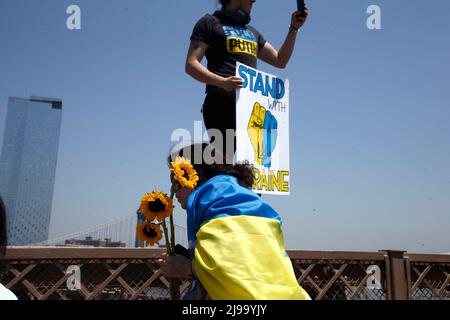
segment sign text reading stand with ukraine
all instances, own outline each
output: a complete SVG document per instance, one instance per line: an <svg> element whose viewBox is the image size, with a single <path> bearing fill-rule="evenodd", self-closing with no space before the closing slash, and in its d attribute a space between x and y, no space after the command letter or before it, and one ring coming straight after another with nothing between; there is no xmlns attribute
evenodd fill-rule
<svg viewBox="0 0 450 320"><path fill-rule="evenodd" d="M237 143L236 158L237 162L248 161L254 165L256 177L253 188L257 193L289 195L290 189L289 136L289 81L280 79L272 75L257 70L237 62L236 75L244 80L242 89L238 90L236 94L237 104L237 113L236 126Z"/></svg>

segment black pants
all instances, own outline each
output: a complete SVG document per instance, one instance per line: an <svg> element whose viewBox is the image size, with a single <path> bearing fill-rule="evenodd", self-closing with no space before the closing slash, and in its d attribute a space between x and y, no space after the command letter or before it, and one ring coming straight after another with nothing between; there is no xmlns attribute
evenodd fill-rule
<svg viewBox="0 0 450 320"><path fill-rule="evenodd" d="M236 149L236 139L235 135L236 125L236 97L235 92L228 92L220 90L213 90L206 95L202 110L205 126L207 130L216 129L220 131L224 140L222 145L224 153L228 144L233 144L232 153L228 149L228 155L232 158ZM217 142L210 133L210 143L214 143ZM229 132L227 133L227 129L233 129L231 137ZM233 141L228 141L233 138Z"/></svg>
<svg viewBox="0 0 450 320"><path fill-rule="evenodd" d="M236 150L236 136L235 134L231 137L226 135L226 129L233 129L234 133L236 129L236 97L235 92L230 92L215 90L208 93L205 99L202 110L205 126L207 130L212 129L218 129L222 134L224 138L223 146L226 148L227 144L227 140L231 138L234 139L233 144L233 150L228 152L226 161L230 161L227 159L232 159ZM210 134L210 143L214 143L214 138L213 140ZM261 193L257 195L261 198Z"/></svg>

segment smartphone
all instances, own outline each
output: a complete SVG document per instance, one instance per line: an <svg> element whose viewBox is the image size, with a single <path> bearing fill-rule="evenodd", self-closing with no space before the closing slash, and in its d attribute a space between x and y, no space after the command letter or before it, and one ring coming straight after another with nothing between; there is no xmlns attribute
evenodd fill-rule
<svg viewBox="0 0 450 320"><path fill-rule="evenodd" d="M304 12L304 4L305 4L304 0L297 0L297 6L298 10L302 15Z"/></svg>

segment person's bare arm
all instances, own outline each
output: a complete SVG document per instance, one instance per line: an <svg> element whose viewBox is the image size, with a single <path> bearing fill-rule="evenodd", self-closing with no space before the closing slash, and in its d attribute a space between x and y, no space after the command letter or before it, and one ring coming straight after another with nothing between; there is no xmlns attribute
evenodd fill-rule
<svg viewBox="0 0 450 320"><path fill-rule="evenodd" d="M283 56L279 53L283 53L282 49L281 48L278 52L269 42L266 42L266 43L261 51L259 52L258 57L261 60L273 66L278 68L283 69L286 67L290 57L288 59L285 55L284 59ZM292 43L293 41L292 48L295 44L295 37L294 40L290 40Z"/></svg>
<svg viewBox="0 0 450 320"><path fill-rule="evenodd" d="M215 74L206 68L201 62L204 57L209 45L204 43L200 41L191 41L186 61L185 69L186 73L193 77L195 79L203 83L215 86L223 89L228 91L232 91L242 87L243 79L234 76L226 78Z"/></svg>
<svg viewBox="0 0 450 320"><path fill-rule="evenodd" d="M292 55L293 51L295 47L297 32L294 30L289 30L289 31L282 46L278 51L275 49L267 42L259 53L258 58L267 63L278 68L282 69L286 67ZM308 15L308 8L305 4L304 14L302 15L298 12L293 12L291 19L291 26L298 30L302 27L306 20Z"/></svg>

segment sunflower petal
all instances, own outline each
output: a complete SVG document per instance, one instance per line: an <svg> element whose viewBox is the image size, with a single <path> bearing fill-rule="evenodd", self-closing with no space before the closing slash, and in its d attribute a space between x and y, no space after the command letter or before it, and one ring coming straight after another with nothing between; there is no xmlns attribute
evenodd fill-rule
<svg viewBox="0 0 450 320"><path fill-rule="evenodd" d="M182 187L186 187L192 190L196 187L199 179L198 174L194 168L189 160L182 157L177 157L175 162L171 162L171 166L172 166L171 170L174 174L174 179L179 182Z"/></svg>

